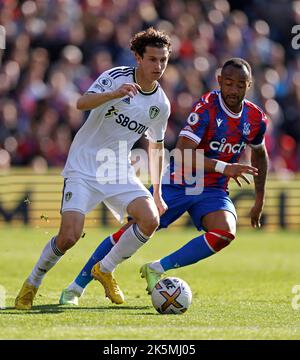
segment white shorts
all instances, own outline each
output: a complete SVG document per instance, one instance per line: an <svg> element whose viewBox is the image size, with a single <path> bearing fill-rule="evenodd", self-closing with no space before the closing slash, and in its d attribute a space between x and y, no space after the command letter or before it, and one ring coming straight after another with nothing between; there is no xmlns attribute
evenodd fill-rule
<svg viewBox="0 0 300 360"><path fill-rule="evenodd" d="M96 180L92 181L80 178L69 178L65 179L62 197L61 212L62 213L66 211L76 211L85 215L92 210L99 204L102 202L106 205L116 218L116 219L122 223L128 206L132 201L139 197L145 197L152 198L151 194L136 176L126 184L104 184L100 185Z"/></svg>

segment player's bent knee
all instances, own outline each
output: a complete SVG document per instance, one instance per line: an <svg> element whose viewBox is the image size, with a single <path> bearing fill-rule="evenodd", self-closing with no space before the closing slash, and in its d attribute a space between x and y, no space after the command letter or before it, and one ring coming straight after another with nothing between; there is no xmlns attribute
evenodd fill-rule
<svg viewBox="0 0 300 360"><path fill-rule="evenodd" d="M233 239L234 241L235 237L236 236L232 233L224 230L217 229L213 229L206 233L205 236L206 241L209 246L214 252L218 252L219 251L230 244Z"/></svg>
<svg viewBox="0 0 300 360"><path fill-rule="evenodd" d="M157 228L159 225L159 217L157 216L153 216L153 217L149 219L146 223L148 228L150 229L148 230L154 232Z"/></svg>
<svg viewBox="0 0 300 360"><path fill-rule="evenodd" d="M159 217L155 216L154 216L143 219L141 219L138 223L138 225L141 230L144 234L148 236L152 236L154 232L155 232L159 225Z"/></svg>
<svg viewBox="0 0 300 360"><path fill-rule="evenodd" d="M75 234L65 234L67 235L62 234L57 237L56 244L59 250L63 252L65 252L69 249L75 245L78 240L80 236L76 236Z"/></svg>

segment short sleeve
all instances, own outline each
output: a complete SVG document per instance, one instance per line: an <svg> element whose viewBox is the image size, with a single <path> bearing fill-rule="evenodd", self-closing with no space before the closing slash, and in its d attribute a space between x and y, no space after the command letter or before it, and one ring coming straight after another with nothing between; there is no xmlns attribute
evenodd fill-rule
<svg viewBox="0 0 300 360"><path fill-rule="evenodd" d="M264 136L266 131L267 123L267 118L265 114L263 113L261 121L259 130L257 134L254 138L250 143L249 145L253 148L261 146L264 142Z"/></svg>
<svg viewBox="0 0 300 360"><path fill-rule="evenodd" d="M145 134L147 139L152 142L156 143L163 142L164 140L165 134L167 127L168 119L170 115L170 106L168 103L167 109L161 114L159 114L157 118L152 120L152 124L149 127Z"/></svg>
<svg viewBox="0 0 300 360"><path fill-rule="evenodd" d="M106 71L99 76L89 88L86 92L87 93L100 93L114 91L116 88L115 80L109 75L107 71Z"/></svg>
<svg viewBox="0 0 300 360"><path fill-rule="evenodd" d="M181 131L180 130L179 136L183 136L188 138L192 140L198 144L200 143L203 136L209 123L209 112L206 105L201 106L201 103L199 103L194 107L194 111L190 113L186 121L184 126Z"/></svg>

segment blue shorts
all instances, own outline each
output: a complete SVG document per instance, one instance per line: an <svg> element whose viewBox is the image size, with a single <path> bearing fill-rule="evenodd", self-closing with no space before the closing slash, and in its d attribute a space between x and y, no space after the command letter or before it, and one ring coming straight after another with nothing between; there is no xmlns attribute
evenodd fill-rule
<svg viewBox="0 0 300 360"><path fill-rule="evenodd" d="M237 218L235 207L225 191L221 189L209 188L204 189L202 193L198 195L186 195L184 186L168 184L166 185L162 184L162 196L168 207L168 209L160 218L160 224L159 228L166 228L180 217L187 211L189 214L196 228L200 231L203 229L202 224L202 218L209 213L220 210L229 211ZM150 192L153 193L153 187L148 188Z"/></svg>

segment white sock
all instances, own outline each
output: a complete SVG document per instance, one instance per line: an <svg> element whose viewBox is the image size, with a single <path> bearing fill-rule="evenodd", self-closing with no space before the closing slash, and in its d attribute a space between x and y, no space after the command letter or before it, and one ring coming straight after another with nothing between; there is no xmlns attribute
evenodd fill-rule
<svg viewBox="0 0 300 360"><path fill-rule="evenodd" d="M82 295L85 289L80 286L74 281L68 286L68 290L75 292L79 297Z"/></svg>
<svg viewBox="0 0 300 360"><path fill-rule="evenodd" d="M61 258L63 254L56 246L56 237L53 237L46 245L41 254L39 259L28 278L29 283L30 283L36 287L39 287L43 279L46 274Z"/></svg>
<svg viewBox="0 0 300 360"><path fill-rule="evenodd" d="M149 267L153 270L161 274L165 272L165 271L160 262L160 260L156 260L149 264Z"/></svg>
<svg viewBox="0 0 300 360"><path fill-rule="evenodd" d="M111 272L115 269L118 264L132 256L138 249L148 241L149 237L143 234L139 229L137 224L133 224L123 233L118 241L110 251L100 262L100 267L103 272Z"/></svg>

